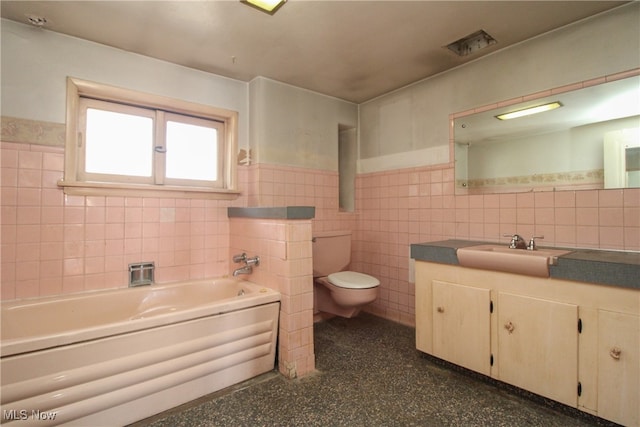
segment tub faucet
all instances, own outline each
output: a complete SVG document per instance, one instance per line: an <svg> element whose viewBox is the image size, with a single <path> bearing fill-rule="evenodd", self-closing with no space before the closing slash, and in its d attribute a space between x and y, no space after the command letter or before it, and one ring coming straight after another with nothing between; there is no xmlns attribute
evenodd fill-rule
<svg viewBox="0 0 640 427"><path fill-rule="evenodd" d="M246 265L244 266L234 270L233 273L233 277L236 277L241 274L251 274L253 269L252 266L248 265Z"/></svg>
<svg viewBox="0 0 640 427"><path fill-rule="evenodd" d="M234 270L233 275L235 277L241 274L251 274L253 270L253 266L260 266L260 260L259 256L255 256L249 259L244 252L241 256L234 256L233 260L237 263L244 263L244 266Z"/></svg>

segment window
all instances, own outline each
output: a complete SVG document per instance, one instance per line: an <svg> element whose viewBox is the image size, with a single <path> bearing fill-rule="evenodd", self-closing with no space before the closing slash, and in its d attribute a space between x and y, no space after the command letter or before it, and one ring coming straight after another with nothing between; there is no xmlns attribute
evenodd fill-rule
<svg viewBox="0 0 640 427"><path fill-rule="evenodd" d="M175 197L203 197L226 198L236 197L235 156L238 113L215 108L72 79L68 79L67 138L65 157L65 177L59 183L68 194L158 195L173 192Z"/></svg>

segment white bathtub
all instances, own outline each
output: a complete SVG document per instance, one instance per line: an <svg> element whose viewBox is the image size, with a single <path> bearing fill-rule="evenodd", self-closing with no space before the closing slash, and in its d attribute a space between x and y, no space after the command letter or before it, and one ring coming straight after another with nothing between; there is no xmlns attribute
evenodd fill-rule
<svg viewBox="0 0 640 427"><path fill-rule="evenodd" d="M2 330L0 351L2 424L14 422L19 426L70 424L87 426L122 425L136 421L271 370L275 363L280 293L250 282L222 278L39 298L3 302L1 309Z"/></svg>

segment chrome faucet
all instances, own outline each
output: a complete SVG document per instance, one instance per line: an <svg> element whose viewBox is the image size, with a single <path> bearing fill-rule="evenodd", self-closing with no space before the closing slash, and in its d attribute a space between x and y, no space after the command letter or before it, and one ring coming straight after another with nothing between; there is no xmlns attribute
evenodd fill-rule
<svg viewBox="0 0 640 427"><path fill-rule="evenodd" d="M237 255L233 256L233 261L236 263L243 263L245 265L233 271L233 276L235 277L241 274L251 274L253 270L253 266L260 266L260 260L259 256L255 256L251 258L247 257L246 253L242 253L241 255Z"/></svg>
<svg viewBox="0 0 640 427"><path fill-rule="evenodd" d="M544 236L532 236L527 247L527 250L529 250L533 251L537 249L537 247L535 239L544 239Z"/></svg>
<svg viewBox="0 0 640 427"><path fill-rule="evenodd" d="M234 263L238 263L245 262L247 258L247 254L243 252L242 254L236 255L233 256L233 261Z"/></svg>
<svg viewBox="0 0 640 427"><path fill-rule="evenodd" d="M511 235L509 234L505 234L502 236L507 237L511 237L511 241L509 245L510 250L511 249L527 249L527 244L526 242L520 235L516 234Z"/></svg>
<svg viewBox="0 0 640 427"><path fill-rule="evenodd" d="M243 266L233 271L233 277L236 277L241 274L251 274L253 270L252 266L248 265Z"/></svg>

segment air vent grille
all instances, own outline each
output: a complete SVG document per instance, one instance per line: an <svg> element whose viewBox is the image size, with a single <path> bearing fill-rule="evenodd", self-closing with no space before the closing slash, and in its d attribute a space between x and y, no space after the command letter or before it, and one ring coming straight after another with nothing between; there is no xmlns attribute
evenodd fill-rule
<svg viewBox="0 0 640 427"><path fill-rule="evenodd" d="M447 48L460 56L465 56L497 43L497 42L493 37L483 30L479 30L448 45Z"/></svg>

